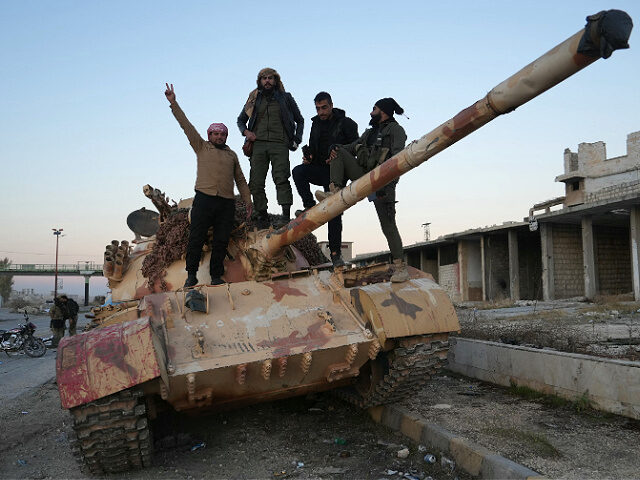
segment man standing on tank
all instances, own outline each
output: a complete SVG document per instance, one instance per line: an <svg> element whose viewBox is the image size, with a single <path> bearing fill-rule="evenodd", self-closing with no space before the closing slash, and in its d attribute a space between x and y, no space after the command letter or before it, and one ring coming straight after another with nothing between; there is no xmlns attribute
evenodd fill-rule
<svg viewBox="0 0 640 480"><path fill-rule="evenodd" d="M258 73L257 88L251 92L237 120L237 126L247 142L253 142L253 149L250 158L250 172L249 187L253 198L258 228L266 228L270 225L267 213L267 199L265 191L265 182L270 163L272 170L272 177L276 187L278 205L281 205L283 222L290 221L290 209L293 202L292 190L289 180L290 175L289 150L295 151L302 141L304 121L297 105L291 94L286 92L278 72L271 68L264 68Z"/></svg>
<svg viewBox="0 0 640 480"><path fill-rule="evenodd" d="M322 200L344 188L348 180L356 180L404 149L407 136L404 130L393 117L394 113L403 115L404 111L393 98L383 98L376 102L371 113L370 128L365 131L361 137L349 144L333 147L329 156L331 181L329 192L316 191L316 199ZM396 223L396 186L399 180L395 180L376 192L370 199L374 203L381 227L386 239L393 258L394 272L391 278L391 282L402 282L408 280L409 276L403 257L402 241Z"/></svg>
<svg viewBox="0 0 640 480"><path fill-rule="evenodd" d="M253 207L250 192L236 155L226 144L228 133L227 127L221 123L212 123L207 130L208 141L204 140L189 121L177 102L173 87L168 85L165 94L173 114L186 135L197 157L197 173L195 185L195 196L191 210L190 229L186 257L186 268L188 276L184 286L191 287L197 284L197 274L202 252L209 228L213 226L213 235L210 264L211 285L223 284L221 277L224 273L224 260L234 220L235 210L234 180L240 194L247 207L247 218L251 215Z"/></svg>
<svg viewBox="0 0 640 480"><path fill-rule="evenodd" d="M317 115L313 117L308 148L303 147L303 163L293 169L292 174L297 190L303 202L304 209L306 210L314 206L315 202L311 193L310 184L321 186L328 192L330 181L330 166L328 160L331 145L348 144L358 139L357 123L347 116L344 110L334 108L330 94L326 92L319 92L314 99ZM328 237L331 259L334 266L344 266L341 252L342 215L328 221ZM299 215L302 211L297 211L295 215Z"/></svg>

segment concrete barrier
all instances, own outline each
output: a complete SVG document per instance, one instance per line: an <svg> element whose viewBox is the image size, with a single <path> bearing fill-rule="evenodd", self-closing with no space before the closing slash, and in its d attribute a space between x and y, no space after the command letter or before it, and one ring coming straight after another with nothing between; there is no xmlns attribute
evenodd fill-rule
<svg viewBox="0 0 640 480"><path fill-rule="evenodd" d="M444 454L454 460L456 467L475 477L483 479L536 480L546 479L538 473L497 454L458 435L449 432L437 424L432 423L400 406L391 404L369 408L369 414L373 420L403 434L416 442L424 444L440 453Z"/></svg>
<svg viewBox="0 0 640 480"><path fill-rule="evenodd" d="M586 394L593 408L640 420L640 362L615 360L593 356L516 346L480 340L457 337L452 339L449 354L449 369L453 371L470 377L504 386L514 383L520 386L526 386L540 392L557 395L566 399L575 400Z"/></svg>

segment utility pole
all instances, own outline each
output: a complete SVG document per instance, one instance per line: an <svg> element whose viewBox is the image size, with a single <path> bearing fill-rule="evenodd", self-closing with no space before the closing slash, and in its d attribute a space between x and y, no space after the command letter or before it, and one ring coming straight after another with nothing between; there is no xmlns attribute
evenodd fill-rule
<svg viewBox="0 0 640 480"><path fill-rule="evenodd" d="M424 230L424 239L425 241L429 241L430 239L430 222L425 222L427 223L423 223L422 226Z"/></svg>
<svg viewBox="0 0 640 480"><path fill-rule="evenodd" d="M61 228L57 229L53 227L53 233L56 237L56 246L55 269L55 275L54 294L54 298L58 297L57 296L58 280L58 258L59 238L63 229Z"/></svg>

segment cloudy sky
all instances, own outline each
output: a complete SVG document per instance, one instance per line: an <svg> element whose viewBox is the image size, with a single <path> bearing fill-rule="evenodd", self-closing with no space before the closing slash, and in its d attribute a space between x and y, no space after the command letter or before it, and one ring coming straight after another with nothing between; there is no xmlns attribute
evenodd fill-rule
<svg viewBox="0 0 640 480"><path fill-rule="evenodd" d="M398 117L410 140L418 138L485 95L494 86L583 27L587 15L609 8L624 9L639 23L640 1L572 1L344 2L217 2L31 1L4 2L0 17L2 113L0 117L1 208L0 255L19 263L54 263L55 243L51 228L63 228L60 262L101 261L103 247L112 239L132 239L124 219L132 210L152 206L141 192L147 182L176 199L192 197L196 160L163 95L165 81L174 84L180 106L203 135L210 122L225 122L230 130L229 145L239 152L243 139L234 124L261 67L270 66L279 70L287 90L295 97L307 122L303 139L307 141L315 94L323 89L364 129L375 100L392 95L410 118ZM422 223L430 222L432 236L524 218L531 204L563 194L563 185L553 181L562 171L563 150L583 142L606 141L608 157L626 154L626 134L640 129L639 111L640 45L636 45L633 33L630 48L596 63L511 114L503 116L405 176L399 184L398 222L405 245L423 240ZM353 241L356 254L387 249L372 206L362 202L344 215L344 241ZM276 213L275 190L268 176L269 209ZM290 155L292 167L301 161L299 151ZM242 168L248 178L249 162L241 155ZM28 286L30 280L16 278L16 287ZM302 205L295 192L294 210ZM317 236L326 239L324 227Z"/></svg>

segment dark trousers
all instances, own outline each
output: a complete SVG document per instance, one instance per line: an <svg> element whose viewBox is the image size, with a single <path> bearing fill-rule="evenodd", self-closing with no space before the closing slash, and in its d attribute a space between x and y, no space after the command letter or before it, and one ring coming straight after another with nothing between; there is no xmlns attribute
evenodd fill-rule
<svg viewBox="0 0 640 480"><path fill-rule="evenodd" d="M326 167L315 164L300 164L293 169L292 174L296 188L302 200L305 209L314 206L316 202L314 200L310 190L310 184L322 186L325 192L329 190L330 176L330 170L328 164ZM328 222L328 235L329 247L331 252L341 252L342 216L341 214Z"/></svg>
<svg viewBox="0 0 640 480"><path fill-rule="evenodd" d="M216 196L212 196L196 191L191 213L190 232L186 255L186 271L195 274L198 270L203 246L207 238L208 229L213 226L213 237L210 264L210 271L211 277L221 277L224 273L224 267L223 262L225 257L229 239L233 226L235 210L235 200Z"/></svg>
<svg viewBox="0 0 640 480"><path fill-rule="evenodd" d="M385 235L391 254L394 259L403 259L403 250L402 241L396 223L395 192L397 180L384 187L381 191L377 192L375 200L373 201L383 234ZM342 148L338 150L338 156L331 162L330 171L331 181L337 186L341 188L345 187L348 180L354 181L367 173L363 167L359 164L356 158L344 149Z"/></svg>

